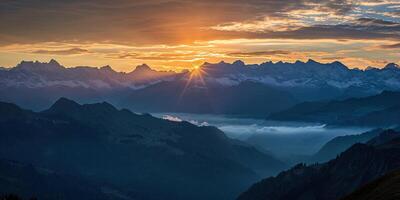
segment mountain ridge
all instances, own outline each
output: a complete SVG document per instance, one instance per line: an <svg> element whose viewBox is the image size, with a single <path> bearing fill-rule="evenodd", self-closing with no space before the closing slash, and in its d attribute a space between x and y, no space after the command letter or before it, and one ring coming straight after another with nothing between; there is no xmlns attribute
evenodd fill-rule
<svg viewBox="0 0 400 200"><path fill-rule="evenodd" d="M372 96L356 98L350 98L343 100L322 101L306 102L298 104L288 109L279 112L273 113L266 118L273 120L294 121L308 121L324 123L335 125L348 125L371 126L371 127L378 126L388 126L395 125L399 123L397 116L400 109L400 92L396 91L384 91L380 93Z"/></svg>
<svg viewBox="0 0 400 200"><path fill-rule="evenodd" d="M391 138L383 143L376 146L369 144L364 144L358 143L353 145L334 159L324 163L311 165L299 164L289 170L282 172L275 177L268 178L256 183L238 197L239 200L262 200L285 200L289 199L294 200L298 199L305 200L317 199L322 200L334 200L345 196L363 185L376 179L387 173L400 168L400 144L399 139L400 135L397 131L397 137Z"/></svg>
<svg viewBox="0 0 400 200"><path fill-rule="evenodd" d="M260 92L267 95L273 89L283 94L288 94L299 102L320 100L341 99L369 96L387 90L400 91L400 71L396 68L367 70L349 69L343 64L337 61L330 63L320 63L311 59L306 62L298 61L292 63L284 62L266 62L259 64L246 64L242 61L238 60L232 63L223 62L215 63L205 63L196 70L182 72L178 73L170 71L155 71L145 64L140 65L130 72L126 73L115 71L109 66L98 68L80 66L69 68L64 67L54 60L47 63L33 62L22 62L14 68L0 71L0 100L15 102L20 105L26 105L33 109L38 110L48 107L52 102L63 96L85 103L89 102L108 101L117 106L135 106L129 100L136 92L144 93L151 87L163 88L167 85L179 85L178 90L174 88L167 92L177 96L186 96L186 91L192 91L196 93L201 93L209 89L218 88L222 91L227 88L238 87L242 84L252 82L264 87L265 91L259 91L255 87L253 93L248 93L248 98L256 98ZM190 107L190 102L186 102L174 112L196 112L184 107ZM29 102L23 99L25 93L29 94L32 100ZM252 110L245 110L240 114L253 115ZM193 104L202 104L201 99L197 98L193 100ZM139 103L148 103L152 99L148 97ZM276 106L281 101L274 101L272 107ZM171 106L156 110L160 112ZM139 99L130 99L137 103ZM265 115L272 111L268 109ZM396 66L394 63L387 66ZM276 94L271 94L272 98Z"/></svg>
<svg viewBox="0 0 400 200"><path fill-rule="evenodd" d="M157 200L169 198L178 199L230 199L252 182L263 176L269 176L286 167L285 163L269 155L260 152L253 147L239 141L230 139L221 131L215 127L207 126L197 126L188 122L175 122L153 117L148 114L136 114L126 109L119 109L108 103L80 104L66 98L60 98L48 109L41 112L26 111L13 104L0 103L0 112L7 110L14 114L0 120L0 129L4 131L0 135L0 158L11 159L56 171L65 174L72 174L98 182L114 185L121 190L122 194L133 198Z"/></svg>

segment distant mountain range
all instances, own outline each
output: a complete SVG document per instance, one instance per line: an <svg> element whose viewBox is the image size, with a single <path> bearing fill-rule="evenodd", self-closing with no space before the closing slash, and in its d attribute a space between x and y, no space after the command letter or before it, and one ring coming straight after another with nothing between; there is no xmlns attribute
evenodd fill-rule
<svg viewBox="0 0 400 200"><path fill-rule="evenodd" d="M336 158L326 163L309 165L300 164L287 171L282 172L278 176L265 179L255 184L239 196L238 200L270 200L316 200L335 200L344 197L360 187L392 171L400 168L400 133L396 132L383 132L365 144L357 143L342 153ZM367 193L358 193L358 196L368 195L371 191L363 190ZM394 189L399 186L393 185Z"/></svg>
<svg viewBox="0 0 400 200"><path fill-rule="evenodd" d="M339 125L376 126L391 126L400 124L400 92L385 91L379 94L371 96L359 98L351 98L344 100L321 101L300 103L288 109L269 115L268 119L274 120L293 121L302 121L326 123L330 124Z"/></svg>
<svg viewBox="0 0 400 200"><path fill-rule="evenodd" d="M360 97L377 94L385 90L400 90L400 67L395 64L388 64L384 69L370 68L366 70L349 69L340 62L324 64L311 60L304 62L298 61L294 63L277 62L277 63L268 62L257 65L246 65L241 61L237 61L231 64L223 62L214 64L204 63L199 69L192 71L185 71L178 73L153 70L145 64L128 73L115 72L111 67L107 66L99 68L87 67L65 68L53 59L48 63L32 62L23 61L14 68L0 70L0 100L16 103L37 110L44 109L57 99L64 96L82 102L93 102L106 100L118 106L129 107L141 112L158 111L192 112L199 113L199 112L264 116L269 113L283 110L303 101L308 101L332 99L342 99L350 97ZM162 98L163 102L155 100ZM222 101L229 103L221 105ZM243 105L240 110L237 105ZM158 94L161 98L156 98Z"/></svg>
<svg viewBox="0 0 400 200"><path fill-rule="evenodd" d="M22 109L12 103L0 103L0 158L6 160L14 160L32 168L21 167L21 176L16 178L18 171L0 170L0 185L15 180L15 187L1 187L0 191L5 193L14 192L20 194L36 196L40 199L46 199L46 194L55 194L64 195L64 190L58 192L58 189L69 189L66 194L75 193L83 196L97 194L102 196L115 195L132 199L231 199L253 182L262 177L272 175L285 168L285 164L273 157L260 152L253 147L238 141L227 138L221 130L208 126L199 127L187 122L177 122L160 119L147 114L139 115L125 109L118 110L109 103L80 104L65 98L61 98L45 111L37 112ZM43 180L43 184L58 184L56 176L65 177L71 182L62 183L62 188L41 188L40 193L30 193L29 184ZM40 168L56 172L47 174L34 172L30 178L25 170L32 170ZM56 199L70 199L68 195ZM5 168L10 169L6 161Z"/></svg>
<svg viewBox="0 0 400 200"><path fill-rule="evenodd" d="M292 97L289 93L281 91L275 88L270 87L260 83L248 81L242 82L237 85L223 87L216 85L210 85L206 88L199 88L191 84L186 87L185 82L179 81L172 81L168 82L162 82L134 92L127 96L119 105L129 108L136 111L147 112L183 112L209 114L223 114L249 116L265 117L266 113L275 112L289 107L295 105L298 101ZM181 93L178 91L186 91Z"/></svg>

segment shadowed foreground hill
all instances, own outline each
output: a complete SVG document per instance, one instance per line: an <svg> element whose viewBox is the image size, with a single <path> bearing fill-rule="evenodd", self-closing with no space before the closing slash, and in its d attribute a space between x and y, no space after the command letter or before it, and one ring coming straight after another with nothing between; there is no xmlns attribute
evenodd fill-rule
<svg viewBox="0 0 400 200"><path fill-rule="evenodd" d="M139 115L125 109L119 110L107 103L88 104L82 105L62 97L49 109L39 113L23 110L12 104L0 103L0 154L0 158L14 160L66 174L82 177L102 187L109 184L119 188L120 194L133 199L231 199L250 184L263 176L268 176L284 168L284 164L272 157L264 154L252 147L237 141L227 138L222 131L214 127L199 127L187 122L176 122L159 119L147 114Z"/></svg>
<svg viewBox="0 0 400 200"><path fill-rule="evenodd" d="M396 200L400 199L400 169L390 173L356 190L356 191L340 200Z"/></svg>
<svg viewBox="0 0 400 200"><path fill-rule="evenodd" d="M336 158L326 163L307 166L300 164L289 170L281 173L275 177L265 179L255 184L245 192L239 196L238 200L336 200L350 193L359 187L393 170L400 168L400 141L399 137L393 137L393 134L387 134L385 132L370 140L372 143L362 144L355 144Z"/></svg>
<svg viewBox="0 0 400 200"><path fill-rule="evenodd" d="M33 197L39 197L40 200L52 200L57 199L61 200L74 199L99 200L104 200L111 199L120 200L124 199L123 196L118 196L118 190L109 186L103 185L103 187L90 181L74 176L62 174L43 168L37 168L31 165L8 160L0 160L0 200L5 200L34 199ZM14 195L1 195L2 194L18 194L18 196ZM107 191L114 191L114 193L104 193Z"/></svg>

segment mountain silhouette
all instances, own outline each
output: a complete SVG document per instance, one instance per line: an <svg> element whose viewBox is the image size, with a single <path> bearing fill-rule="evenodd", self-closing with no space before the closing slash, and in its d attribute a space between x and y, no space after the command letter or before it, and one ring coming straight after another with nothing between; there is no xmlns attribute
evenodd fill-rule
<svg viewBox="0 0 400 200"><path fill-rule="evenodd" d="M389 173L382 177L358 189L349 195L340 200L396 200L400 198L400 193L399 195L400 187L400 170L396 170L393 172Z"/></svg>
<svg viewBox="0 0 400 200"><path fill-rule="evenodd" d="M400 118L398 118L400 107L400 92L386 91L376 95L360 98L351 98L343 100L324 101L316 102L307 102L298 104L286 110L269 115L267 119L289 121L305 121L326 123L330 124L345 125L376 126L389 126L398 124Z"/></svg>
<svg viewBox="0 0 400 200"><path fill-rule="evenodd" d="M255 184L246 191L240 195L238 199L243 200L249 199L256 200L261 199L266 200L270 199L279 200L294 200L298 199L307 200L309 199L330 200L338 199L347 195L358 188L392 171L400 168L400 134L396 133L398 137L391 137L391 140L375 145L357 143L342 153L336 158L325 163L306 166L305 164L300 164L287 171L281 173L275 177L265 179ZM387 132L382 132L379 137L383 137L387 138Z"/></svg>
<svg viewBox="0 0 400 200"><path fill-rule="evenodd" d="M287 109L297 103L308 101L318 101L341 100L353 97L364 97L378 94L384 91L400 91L400 70L396 64L390 64L382 69L375 68L367 70L349 69L344 64L337 61L330 63L322 63L312 60L306 62L298 61L292 63L282 62L269 62L249 65L239 60L232 63L223 62L215 63L205 63L194 71L186 70L178 73L170 71L157 71L145 64L140 65L128 73L114 71L110 66L99 67L79 66L66 68L56 61L43 62L23 61L15 67L0 71L0 101L12 102L30 109L41 110L48 108L54 101L61 97L66 97L76 100L81 103L107 101L118 107L140 108L142 112L164 112L169 109L174 112L235 114L260 117L263 111L263 116L271 113ZM162 91L161 95L167 99L159 105L155 104L154 96L159 95L156 91ZM229 104L222 108L219 101L229 99ZM251 103L244 101L245 98L250 99L260 99L259 102ZM241 109L236 108L236 105L247 105ZM216 96L214 102L208 93ZM240 95L244 89L248 90L246 94ZM25 100L27 95L31 97L29 101ZM228 93L226 98L222 93ZM255 109L256 105L260 110Z"/></svg>
<svg viewBox="0 0 400 200"><path fill-rule="evenodd" d="M264 176L269 176L285 168L285 164L273 157L260 152L253 147L238 141L227 138L222 131L214 127L208 126L200 127L187 122L174 122L153 117L148 114L136 114L126 109L119 109L106 102L82 105L66 98L60 98L48 109L41 112L26 111L12 104L6 103L0 103L0 112L14 113L0 120L0 129L4 131L0 135L0 158L11 159L56 171L61 174L71 174L100 184L100 187L111 185L117 188L120 193L131 198L152 199L230 199L244 189L251 183Z"/></svg>
<svg viewBox="0 0 400 200"><path fill-rule="evenodd" d="M355 135L350 135L340 136L336 137L329 141L324 145L323 145L319 151L310 158L308 162L325 162L330 160L334 158L341 153L353 145L357 143L364 143L368 142L373 138L377 136L383 132L383 129L375 129L361 134ZM389 130L387 131L391 131L393 130Z"/></svg>

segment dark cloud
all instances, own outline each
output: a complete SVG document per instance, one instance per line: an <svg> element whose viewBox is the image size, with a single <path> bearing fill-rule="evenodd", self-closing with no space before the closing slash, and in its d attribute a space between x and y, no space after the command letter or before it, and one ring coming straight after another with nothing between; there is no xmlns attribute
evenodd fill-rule
<svg viewBox="0 0 400 200"><path fill-rule="evenodd" d="M387 27L365 26L346 24L348 25L318 25L300 28L296 30L283 31L277 32L254 32L256 33L248 32L229 32L219 31L223 33L215 33L217 38L219 34L221 37L238 38L244 38L265 39L263 38L272 39L335 39L341 41L356 39L380 39L400 41L400 27Z"/></svg>
<svg viewBox="0 0 400 200"><path fill-rule="evenodd" d="M400 43L395 43L397 44L384 45L380 45L381 48L388 49L400 49Z"/></svg>
<svg viewBox="0 0 400 200"><path fill-rule="evenodd" d="M159 60L157 61L164 60L177 60L175 59L183 60L192 59L192 58L197 56L196 53L154 53L156 52L148 53L133 52L130 52L126 53L119 53L109 54L105 56L109 58L125 59L129 59L146 60Z"/></svg>
<svg viewBox="0 0 400 200"><path fill-rule="evenodd" d="M89 52L88 50L79 48L69 48L71 49L54 50L40 50L32 51L32 53L39 54L59 55L71 55L87 53Z"/></svg>
<svg viewBox="0 0 400 200"><path fill-rule="evenodd" d="M319 59L326 60L341 60L346 58L347 57L339 56L331 56L327 57L322 57Z"/></svg>
<svg viewBox="0 0 400 200"><path fill-rule="evenodd" d="M0 33L17 37L20 41L27 42L57 41L68 40L99 41L112 41L142 43L164 43L169 42L180 43L205 38L208 34L203 28L224 22L248 19L266 12L272 12L276 9L281 10L290 2L295 2L294 0L272 1L251 0L246 3L238 0L206 1L181 1L149 0L144 2L125 0L108 1L104 0L90 0L86 1L68 0L61 1L45 0L33 0L9 1L0 2Z"/></svg>
<svg viewBox="0 0 400 200"><path fill-rule="evenodd" d="M78 0L21 0L17 1L11 0L1 0L0 5L0 45L16 43L30 43L54 41L106 42L123 43L132 45L163 44L183 44L201 40L237 38L241 37L252 38L355 38L398 38L398 25L383 24L390 22L368 19L361 19L355 24L344 26L316 26L306 27L293 31L261 33L235 33L224 31L209 30L209 27L230 22L259 19L266 15L271 16L285 17L287 12L298 9L313 9L317 6L321 10L335 13L342 16L354 9L353 1L343 0L249 0L161 0L134 1L130 0L88 0L84 1Z"/></svg>

